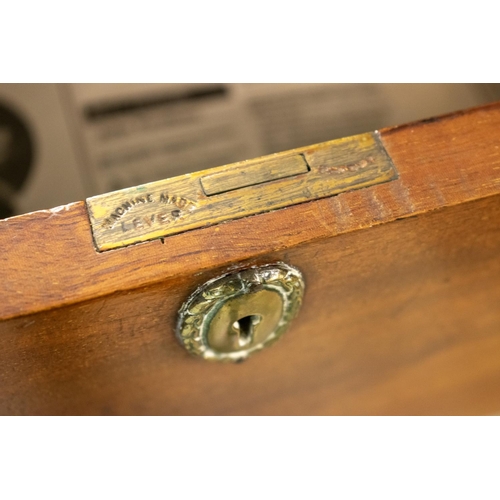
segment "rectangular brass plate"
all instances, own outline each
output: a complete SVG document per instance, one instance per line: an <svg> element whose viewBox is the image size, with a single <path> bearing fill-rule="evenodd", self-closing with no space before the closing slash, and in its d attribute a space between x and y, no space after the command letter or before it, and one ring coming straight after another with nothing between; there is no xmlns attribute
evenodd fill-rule
<svg viewBox="0 0 500 500"><path fill-rule="evenodd" d="M238 168L230 168L201 177L201 184L206 195L209 196L249 186L280 179L308 172L309 168L303 156L299 154L295 154L284 158L259 160L248 163Z"/></svg>
<svg viewBox="0 0 500 500"><path fill-rule="evenodd" d="M376 132L345 138L246 161L137 186L93 197L86 199L95 244L98 251L109 250L178 233L228 220L240 218L389 181L397 178L397 173Z"/></svg>

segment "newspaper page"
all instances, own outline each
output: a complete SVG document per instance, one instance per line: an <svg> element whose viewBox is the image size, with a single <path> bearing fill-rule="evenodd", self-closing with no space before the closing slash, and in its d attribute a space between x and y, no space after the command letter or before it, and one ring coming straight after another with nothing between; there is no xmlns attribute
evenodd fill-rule
<svg viewBox="0 0 500 500"><path fill-rule="evenodd" d="M210 84L88 84L0 85L0 208L6 206L0 217L52 207L98 194L246 159L416 120L474 106L500 98L499 85L455 84Z"/></svg>

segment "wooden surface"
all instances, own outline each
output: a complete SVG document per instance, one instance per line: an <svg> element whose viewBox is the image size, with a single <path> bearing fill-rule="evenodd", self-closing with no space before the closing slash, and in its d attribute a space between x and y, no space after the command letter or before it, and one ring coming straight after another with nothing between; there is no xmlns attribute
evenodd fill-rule
<svg viewBox="0 0 500 500"><path fill-rule="evenodd" d="M61 209L34 213L0 222L2 300L0 307L0 412L4 414L457 414L496 413L500 412L500 115L499 104L455 115L380 132L383 142L400 175L396 181L230 222L108 252L95 252L84 203L77 203ZM217 365L193 358L175 341L174 327L179 306L198 285L228 270L281 260L302 269L307 285L303 308L289 332L273 346L240 365Z"/></svg>

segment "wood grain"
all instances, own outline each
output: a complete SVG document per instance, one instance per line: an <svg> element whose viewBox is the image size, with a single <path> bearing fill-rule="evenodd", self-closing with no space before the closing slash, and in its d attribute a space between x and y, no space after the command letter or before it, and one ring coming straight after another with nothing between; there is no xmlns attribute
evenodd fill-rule
<svg viewBox="0 0 500 500"><path fill-rule="evenodd" d="M430 121L381 131L382 140L400 175L396 181L171 237L99 254L94 250L84 203L77 203L61 209L34 213L0 222L2 298L0 308L0 413L5 414L479 414L500 412L500 105L496 104ZM193 358L177 343L173 332L178 308L196 286L228 270L281 260L302 269L307 286L303 309L281 341L241 365L217 365Z"/></svg>

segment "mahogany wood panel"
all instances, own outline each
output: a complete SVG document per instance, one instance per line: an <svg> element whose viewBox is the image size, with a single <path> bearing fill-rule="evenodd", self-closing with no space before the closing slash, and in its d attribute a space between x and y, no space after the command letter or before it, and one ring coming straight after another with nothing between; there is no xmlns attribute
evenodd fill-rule
<svg viewBox="0 0 500 500"><path fill-rule="evenodd" d="M0 339L0 412L4 414L403 414L492 413L500 410L500 105L496 104L437 119L382 131L382 139L400 175L392 182L203 229L104 253L94 251L84 203L0 221L1 266ZM217 365L193 358L176 342L173 331L178 308L199 283L232 269L281 260L302 269L307 287L302 311L291 328L278 343L240 365Z"/></svg>

